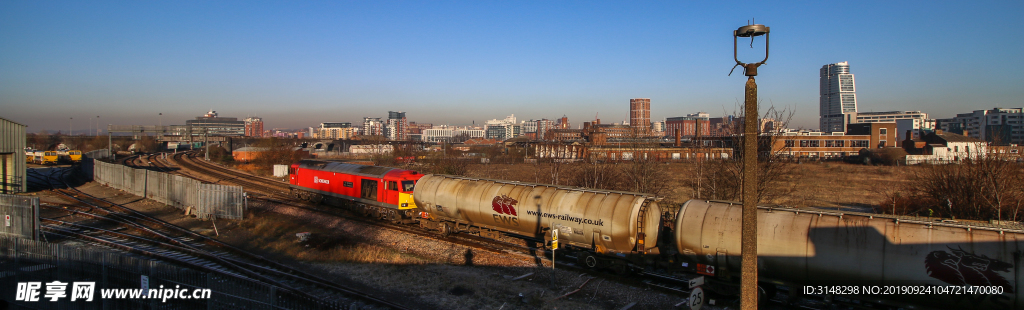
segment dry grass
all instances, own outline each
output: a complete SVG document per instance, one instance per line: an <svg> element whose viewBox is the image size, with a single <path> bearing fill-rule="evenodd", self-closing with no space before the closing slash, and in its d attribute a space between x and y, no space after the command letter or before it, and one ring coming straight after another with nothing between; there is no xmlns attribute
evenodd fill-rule
<svg viewBox="0 0 1024 310"><path fill-rule="evenodd" d="M775 181L782 187L793 189L793 194L778 199L772 203L801 207L877 206L885 199L874 190L878 186L895 182L907 182L907 177L915 167L869 166L837 162L817 163L791 163L793 174L780 176ZM543 183L552 183L552 168L550 164L472 164L466 176ZM672 177L663 181L668 183L668 190L663 195L667 204L679 204L695 197L694 192L688 185L694 167L693 163L684 162L664 164L664 168Z"/></svg>

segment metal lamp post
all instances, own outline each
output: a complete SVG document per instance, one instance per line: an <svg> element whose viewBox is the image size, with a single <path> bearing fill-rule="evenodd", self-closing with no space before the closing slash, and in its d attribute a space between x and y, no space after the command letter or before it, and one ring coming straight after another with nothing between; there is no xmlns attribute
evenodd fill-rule
<svg viewBox="0 0 1024 310"><path fill-rule="evenodd" d="M748 78L745 88L743 158L742 202L741 261L741 309L757 309L758 298L757 242L757 176L758 137L757 122L758 113L757 94L757 86L754 78L757 74L757 68L765 63L768 58L769 34L770 28L759 24L753 24L740 27L734 31L734 59L736 63L733 69L737 66L742 66L745 74ZM765 59L755 63L744 63L739 61L737 55L737 37L748 37L752 38L765 35Z"/></svg>

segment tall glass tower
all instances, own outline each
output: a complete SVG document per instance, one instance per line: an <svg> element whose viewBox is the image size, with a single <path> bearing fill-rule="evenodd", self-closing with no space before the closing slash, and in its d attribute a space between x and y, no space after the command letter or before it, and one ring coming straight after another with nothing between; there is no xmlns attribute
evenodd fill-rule
<svg viewBox="0 0 1024 310"><path fill-rule="evenodd" d="M857 107L855 89L854 75L850 73L848 62L841 62L833 64L824 65L820 70L820 130L824 132L845 132L847 124L856 119Z"/></svg>

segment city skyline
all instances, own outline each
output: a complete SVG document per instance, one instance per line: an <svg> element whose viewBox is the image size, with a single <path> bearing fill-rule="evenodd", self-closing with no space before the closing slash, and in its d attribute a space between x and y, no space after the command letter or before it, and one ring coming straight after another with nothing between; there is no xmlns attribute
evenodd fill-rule
<svg viewBox="0 0 1024 310"><path fill-rule="evenodd" d="M54 3L4 2L0 8L0 70L0 116L29 126L28 132L82 130L108 124L129 125L181 124L208 110L239 118L262 116L266 128L305 128L324 122L361 122L363 117L385 117L385 111L406 111L413 122L463 125L514 114L523 119L553 119L565 114L575 124L593 119L595 114L610 124L630 118L623 103L631 98L650 98L652 122L703 111L717 117L738 111L744 79L741 75L726 76L731 65L731 31L752 19L773 28L771 57L758 78L762 110L771 105L796 111L791 127L818 128L818 71L822 65L846 61L856 68L859 111L922 111L940 119L969 111L1021 105L1021 79L1003 65L1024 47L1020 41L999 36L998 29L1011 29L1024 4L1009 1L984 3L788 3L742 9L718 4L604 2L588 4L530 2L501 4L415 2L266 4L254 5L241 2L195 3ZM936 22L943 25L938 32L905 31ZM741 48L741 57L758 54L757 49Z"/></svg>

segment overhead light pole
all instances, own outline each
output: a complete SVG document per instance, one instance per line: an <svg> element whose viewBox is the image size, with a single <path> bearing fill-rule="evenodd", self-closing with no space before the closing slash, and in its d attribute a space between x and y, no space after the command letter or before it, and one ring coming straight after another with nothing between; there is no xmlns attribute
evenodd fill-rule
<svg viewBox="0 0 1024 310"><path fill-rule="evenodd" d="M769 37L770 27L758 24L749 24L734 31L734 59L736 63L733 69L737 66L742 66L744 73L748 78L745 87L744 122L743 159L742 206L741 257L741 309L748 310L757 309L758 299L757 240L757 194L758 128L758 119L757 86L754 78L757 74L758 66L765 64L768 58ZM750 37L752 48L753 38L761 35L765 35L765 56L762 61L753 63L743 63L738 60L737 51L737 43L738 37Z"/></svg>

